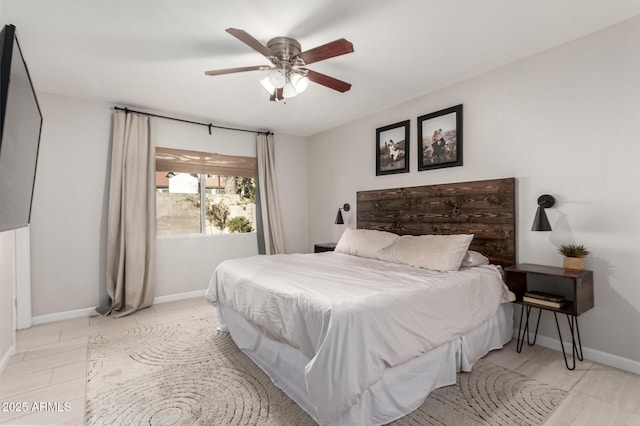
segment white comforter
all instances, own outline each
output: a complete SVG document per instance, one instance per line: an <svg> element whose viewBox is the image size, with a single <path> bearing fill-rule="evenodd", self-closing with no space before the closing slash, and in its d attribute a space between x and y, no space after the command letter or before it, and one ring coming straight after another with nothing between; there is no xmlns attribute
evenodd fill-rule
<svg viewBox="0 0 640 426"><path fill-rule="evenodd" d="M270 337L286 342L302 351L310 360L304 371L309 398L314 404L321 424L329 423L356 402L362 391L380 379L385 368L398 365L472 330L493 316L501 303L513 300L513 296L506 288L496 267L492 266L464 268L459 271L443 273L337 253L259 256L225 261L218 266L210 282L206 298L213 304L220 303L233 309Z"/></svg>

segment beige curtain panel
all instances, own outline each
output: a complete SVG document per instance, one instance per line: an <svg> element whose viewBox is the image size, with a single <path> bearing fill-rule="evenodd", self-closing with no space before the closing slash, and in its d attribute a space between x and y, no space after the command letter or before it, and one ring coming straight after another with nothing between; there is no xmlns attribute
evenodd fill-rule
<svg viewBox="0 0 640 426"><path fill-rule="evenodd" d="M154 299L156 234L155 201L155 151L150 137L149 117L115 110L113 123L112 150L107 239L107 292L111 300L111 304L104 313L117 317L125 316L152 304Z"/></svg>
<svg viewBox="0 0 640 426"><path fill-rule="evenodd" d="M259 196L262 219L262 227L265 250L265 254L276 254L285 253L285 248L279 208L279 200L275 176L274 143L274 138L272 134L257 134L258 185Z"/></svg>
<svg viewBox="0 0 640 426"><path fill-rule="evenodd" d="M252 157L233 156L195 151L184 150L165 148L156 148L156 170L161 171L184 173L191 173L230 176L251 177L256 177L257 173L256 158Z"/></svg>

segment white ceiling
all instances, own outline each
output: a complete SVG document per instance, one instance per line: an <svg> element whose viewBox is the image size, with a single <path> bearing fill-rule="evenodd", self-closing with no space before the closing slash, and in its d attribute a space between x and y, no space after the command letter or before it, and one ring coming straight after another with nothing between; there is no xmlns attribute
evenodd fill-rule
<svg viewBox="0 0 640 426"><path fill-rule="evenodd" d="M640 14L640 0L221 0L0 0L2 22L15 24L36 90L158 111L219 124L309 136L591 33ZM304 50L344 37L354 44L355 53L312 64L309 68L352 83L352 90L342 94L312 83L305 93L284 103L271 102L258 80L266 73L259 71L211 77L202 74L206 70L243 66L269 64L265 58L224 31L228 26L243 29L265 44L274 36L288 36L298 39Z"/></svg>

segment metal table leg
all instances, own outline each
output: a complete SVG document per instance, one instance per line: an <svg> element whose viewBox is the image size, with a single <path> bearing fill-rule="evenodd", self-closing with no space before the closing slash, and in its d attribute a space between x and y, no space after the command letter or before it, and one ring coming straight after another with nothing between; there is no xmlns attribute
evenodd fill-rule
<svg viewBox="0 0 640 426"><path fill-rule="evenodd" d="M566 367L570 370L574 370L576 365L576 356L580 362L584 360L583 354L577 317L572 315L566 314L571 335L572 339L572 353L573 363L570 368L565 351L562 337L556 312L554 312L555 321L557 326L558 333L563 355ZM577 345L576 342L576 334L577 336Z"/></svg>
<svg viewBox="0 0 640 426"><path fill-rule="evenodd" d="M529 328L529 319L532 307L533 306L523 305L521 311L516 349L519 354L522 350L525 334L527 338L527 344L530 346L536 345L535 344L537 337L541 314L541 310L538 308L538 316L533 342L530 341ZM523 322L523 315L526 308L526 320L524 326L524 330L522 330Z"/></svg>

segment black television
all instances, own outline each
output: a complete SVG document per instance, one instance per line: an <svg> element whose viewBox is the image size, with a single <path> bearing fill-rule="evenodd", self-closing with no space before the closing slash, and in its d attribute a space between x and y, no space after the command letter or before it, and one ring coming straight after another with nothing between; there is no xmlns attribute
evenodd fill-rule
<svg viewBox="0 0 640 426"><path fill-rule="evenodd" d="M0 34L0 232L25 227L30 223L31 210L42 124L42 115L25 61L17 39L15 25L5 25Z"/></svg>

